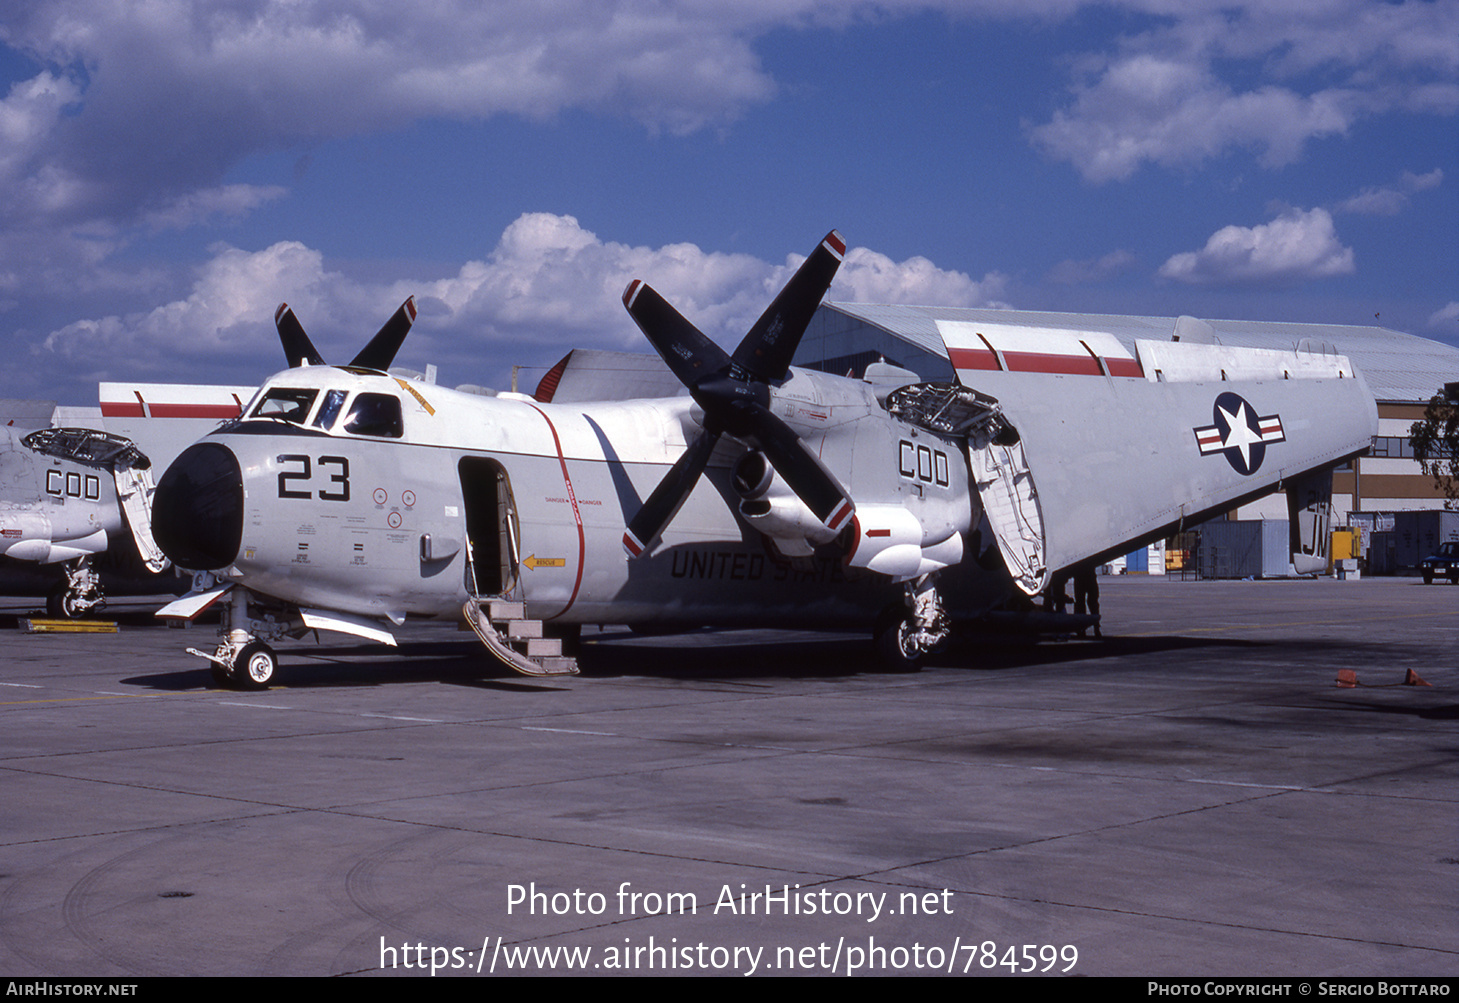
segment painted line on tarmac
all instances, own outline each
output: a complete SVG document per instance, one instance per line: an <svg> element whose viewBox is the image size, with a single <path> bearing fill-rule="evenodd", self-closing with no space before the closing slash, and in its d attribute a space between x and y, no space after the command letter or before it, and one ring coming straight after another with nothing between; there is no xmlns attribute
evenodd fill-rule
<svg viewBox="0 0 1459 1003"><path fill-rule="evenodd" d="M1332 625L1346 625L1362 623L1390 622L1397 620L1417 618L1450 617L1454 615L1453 610L1363 618L1336 618L1319 620L1258 622L1212 627L1189 628L1173 631L1167 630L1117 634L1110 637L1125 637L1181 636L1185 634L1230 632L1290 627Z"/></svg>

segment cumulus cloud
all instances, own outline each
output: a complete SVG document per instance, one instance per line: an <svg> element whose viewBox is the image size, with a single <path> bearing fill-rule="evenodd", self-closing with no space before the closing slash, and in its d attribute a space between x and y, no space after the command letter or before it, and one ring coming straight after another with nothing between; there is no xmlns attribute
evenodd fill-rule
<svg viewBox="0 0 1459 1003"><path fill-rule="evenodd" d="M179 357L206 358L253 356L271 335L273 311L280 301L289 301L306 315L332 303L338 286L345 284L342 276L325 273L320 253L295 242L282 242L257 253L217 246L214 256L200 271L188 297L139 314L79 320L49 334L43 348L73 360L120 356L143 363L149 358L169 362Z"/></svg>
<svg viewBox="0 0 1459 1003"><path fill-rule="evenodd" d="M1167 260L1158 272L1161 277L1193 285L1281 285L1354 273L1354 253L1338 239L1330 213L1320 208L1307 211L1293 210L1268 223L1252 227L1228 226L1214 233L1200 251L1180 253Z"/></svg>
<svg viewBox="0 0 1459 1003"><path fill-rule="evenodd" d="M869 249L857 247L849 249L830 291L829 298L864 302L924 305L1008 307L1002 300L1007 286L1007 276L993 271L976 281L964 273L939 269L928 259L918 256L899 262ZM778 275L774 284L777 288L790 275L787 269L783 280Z"/></svg>
<svg viewBox="0 0 1459 1003"><path fill-rule="evenodd" d="M1124 39L1117 52L1092 54L1083 61L1068 104L1029 132L1032 142L1053 158L1067 160L1093 184L1127 179L1145 164L1174 167L1194 165L1236 149L1255 149L1263 166L1279 167L1299 159L1310 139L1346 133L1360 119L1393 110L1453 116L1459 109L1459 6L1414 0L1380 5L1351 0L1274 0L1268 3L1127 4L1162 16L1158 27Z"/></svg>
<svg viewBox="0 0 1459 1003"><path fill-rule="evenodd" d="M129 370L153 368L197 372L226 360L263 359L250 378L260 378L275 366L272 316L278 303L288 301L327 360L349 358L408 295L415 295L421 308L410 350L464 371L509 350L515 363L551 363L569 347L649 350L621 303L622 292L632 278L644 278L710 337L728 346L735 345L803 259L794 256L776 265L748 255L713 252L685 243L650 248L602 240L570 216L528 212L508 226L489 257L466 262L446 278L371 284L327 267L320 253L296 242L282 242L254 253L221 245L196 276L189 295L147 312L77 321L48 334L43 349L69 359L127 358ZM833 297L967 306L998 305L1005 281L995 273L977 281L916 256L900 263L866 248L851 248L831 292Z"/></svg>
<svg viewBox="0 0 1459 1003"><path fill-rule="evenodd" d="M1459 301L1450 301L1447 305L1434 313L1429 319L1428 326L1432 329L1450 332L1459 331Z"/></svg>

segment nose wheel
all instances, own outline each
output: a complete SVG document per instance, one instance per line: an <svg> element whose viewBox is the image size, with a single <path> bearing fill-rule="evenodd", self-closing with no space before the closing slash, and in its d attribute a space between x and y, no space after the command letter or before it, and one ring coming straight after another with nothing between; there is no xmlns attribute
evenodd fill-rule
<svg viewBox="0 0 1459 1003"><path fill-rule="evenodd" d="M268 687L275 679L278 669L277 655L269 645L260 641L254 641L244 646L238 653L235 659L232 675L239 685L246 689L262 689Z"/></svg>
<svg viewBox="0 0 1459 1003"><path fill-rule="evenodd" d="M212 680L219 687L258 690L267 688L278 679L278 658L276 653L268 644L254 639L240 646L230 641L222 642L212 654L190 648L189 652L209 660Z"/></svg>
<svg viewBox="0 0 1459 1003"><path fill-rule="evenodd" d="M269 644L259 638L260 633L273 639L285 633L285 626L269 617L259 620L250 618L248 614L248 593L239 586L233 590L229 603L223 609L222 641L212 653L192 648L186 650L209 661L213 683L221 688L264 689L277 682L279 666L277 654Z"/></svg>

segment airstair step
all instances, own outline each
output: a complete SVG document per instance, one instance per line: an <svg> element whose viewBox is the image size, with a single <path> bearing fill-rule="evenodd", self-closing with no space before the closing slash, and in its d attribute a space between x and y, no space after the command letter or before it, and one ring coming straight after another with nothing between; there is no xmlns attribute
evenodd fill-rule
<svg viewBox="0 0 1459 1003"><path fill-rule="evenodd" d="M477 636L494 656L515 671L525 675L534 676L578 674L578 668L574 659L562 654L561 639L544 637L545 627L542 621L525 619L525 603L490 599L484 604L473 596L463 605L463 614Z"/></svg>

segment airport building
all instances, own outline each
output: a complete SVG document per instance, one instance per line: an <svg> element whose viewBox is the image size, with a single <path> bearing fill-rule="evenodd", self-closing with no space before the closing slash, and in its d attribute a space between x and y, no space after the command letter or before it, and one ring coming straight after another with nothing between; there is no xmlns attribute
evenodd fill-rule
<svg viewBox="0 0 1459 1003"><path fill-rule="evenodd" d="M938 327L939 322L1026 328L1031 332L1083 332L1116 338L1133 356L1136 340L1183 340L1262 349L1326 351L1347 356L1365 378L1378 403L1379 430L1370 451L1335 473L1333 488L1334 525L1359 527L1362 550L1378 571L1402 570L1417 561L1409 555L1459 535L1459 517L1440 516L1445 499L1413 454L1408 437L1411 424L1422 419L1427 402L1447 382L1459 381L1459 348L1381 327L1083 314L965 308L839 303L824 303L816 313L797 354L797 364L839 374L862 374L869 363L882 360L913 371L929 381L953 379L953 368ZM1285 497L1277 493L1227 514L1228 521L1256 522L1286 521ZM1249 533L1258 549L1273 550L1270 541L1281 537L1269 527ZM1434 513L1424 517L1399 515L1420 512ZM1258 566L1270 570L1270 560Z"/></svg>

